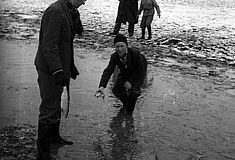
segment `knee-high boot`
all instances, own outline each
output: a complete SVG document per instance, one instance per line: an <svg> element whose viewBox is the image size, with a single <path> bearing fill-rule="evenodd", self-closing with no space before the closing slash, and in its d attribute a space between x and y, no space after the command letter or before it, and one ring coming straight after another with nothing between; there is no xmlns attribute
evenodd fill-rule
<svg viewBox="0 0 235 160"><path fill-rule="evenodd" d="M134 97L129 95L128 98L128 104L126 110L126 114L128 115L132 115L133 112L135 108L136 100L137 102L137 97Z"/></svg>
<svg viewBox="0 0 235 160"><path fill-rule="evenodd" d="M142 35L139 39L138 37L139 41L141 39L145 39L145 28L143 28L141 29L142 33Z"/></svg>
<svg viewBox="0 0 235 160"><path fill-rule="evenodd" d="M51 130L51 129L48 125L43 123L39 123L38 126L38 135L37 146L38 152L36 160L51 160L50 157L50 143L49 138Z"/></svg>
<svg viewBox="0 0 235 160"><path fill-rule="evenodd" d="M127 94L125 94L119 97L120 100L123 104L123 108L126 108L128 104L128 98Z"/></svg>
<svg viewBox="0 0 235 160"><path fill-rule="evenodd" d="M54 143L64 145L72 145L73 143L74 142L63 139L60 135L60 128L59 130L60 126L60 119L57 123L52 125L54 127L52 127L53 129L51 133L50 139L51 143Z"/></svg>
<svg viewBox="0 0 235 160"><path fill-rule="evenodd" d="M152 37L151 26L149 26L147 27L148 31L148 40L152 39Z"/></svg>

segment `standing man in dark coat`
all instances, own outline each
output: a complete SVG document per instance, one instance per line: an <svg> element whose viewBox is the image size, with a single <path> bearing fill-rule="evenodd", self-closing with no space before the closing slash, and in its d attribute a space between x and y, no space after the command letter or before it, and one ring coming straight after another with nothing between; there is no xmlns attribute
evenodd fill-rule
<svg viewBox="0 0 235 160"><path fill-rule="evenodd" d="M145 58L138 50L131 48L128 47L127 41L126 37L120 34L117 34L114 40L115 49L115 53L112 54L108 65L104 70L99 84L99 88L96 92L96 95L104 95L104 88L106 88L108 82L116 67L116 66L119 68L120 72L118 75L117 79L112 90L115 96L119 98L123 104L123 109L125 109L125 113L128 115L132 115L132 112L133 113L138 96L140 96L140 89L142 84L143 84L146 73L147 66L147 62Z"/></svg>
<svg viewBox="0 0 235 160"><path fill-rule="evenodd" d="M116 23L114 29L113 34L116 35L118 34L121 27L121 23L126 24L127 21L128 23L128 32L130 37L132 37L134 33L134 25L139 22L138 21L137 15L138 13L138 0L119 0L118 13L116 19Z"/></svg>
<svg viewBox="0 0 235 160"><path fill-rule="evenodd" d="M76 26L79 19L79 14L77 10L78 7L86 2L83 0L58 0L49 6L44 13L42 18L39 39L39 44L38 49L35 60L35 64L38 75L38 82L40 91L41 101L39 112L40 110L38 125L38 136L37 145L38 151L37 160L50 160L50 143L64 144L72 144L72 142L64 140L59 134L59 130L61 115L61 97L64 86L69 86L70 77L75 79L79 73L74 63L74 57L73 42L75 33L81 33L81 26Z"/></svg>

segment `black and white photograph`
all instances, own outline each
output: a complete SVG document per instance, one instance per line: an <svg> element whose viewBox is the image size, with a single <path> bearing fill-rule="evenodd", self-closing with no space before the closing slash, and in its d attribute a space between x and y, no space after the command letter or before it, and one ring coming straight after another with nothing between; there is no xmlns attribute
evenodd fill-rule
<svg viewBox="0 0 235 160"><path fill-rule="evenodd" d="M235 160L235 0L1 0L0 5L0 136L0 160Z"/></svg>

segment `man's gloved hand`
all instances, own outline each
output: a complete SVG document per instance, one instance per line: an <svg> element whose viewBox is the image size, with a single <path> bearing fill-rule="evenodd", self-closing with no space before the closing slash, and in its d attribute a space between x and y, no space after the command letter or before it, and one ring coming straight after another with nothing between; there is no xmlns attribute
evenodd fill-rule
<svg viewBox="0 0 235 160"><path fill-rule="evenodd" d="M56 71L53 73L53 77L55 84L56 84L63 87L68 85L69 83L69 79L63 70L58 70L60 71Z"/></svg>
<svg viewBox="0 0 235 160"><path fill-rule="evenodd" d="M126 89L127 92L130 88L131 89L132 86L130 82L128 81L127 80L124 84L124 88Z"/></svg>
<svg viewBox="0 0 235 160"><path fill-rule="evenodd" d="M79 72L75 66L71 67L71 78L75 80L76 78L79 74Z"/></svg>

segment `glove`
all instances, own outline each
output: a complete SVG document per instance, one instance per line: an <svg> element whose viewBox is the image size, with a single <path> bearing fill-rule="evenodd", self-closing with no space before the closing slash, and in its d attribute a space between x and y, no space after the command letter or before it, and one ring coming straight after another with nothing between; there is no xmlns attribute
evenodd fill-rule
<svg viewBox="0 0 235 160"><path fill-rule="evenodd" d="M69 83L69 78L68 78L63 70L59 70L61 71L57 71L53 73L53 77L55 84L56 84L63 87L68 85Z"/></svg>
<svg viewBox="0 0 235 160"><path fill-rule="evenodd" d="M79 74L79 72L75 66L72 66L71 69L71 78L75 80L76 78Z"/></svg>
<svg viewBox="0 0 235 160"><path fill-rule="evenodd" d="M131 89L132 86L130 82L126 81L124 84L124 88L126 89L127 92L130 88Z"/></svg>

